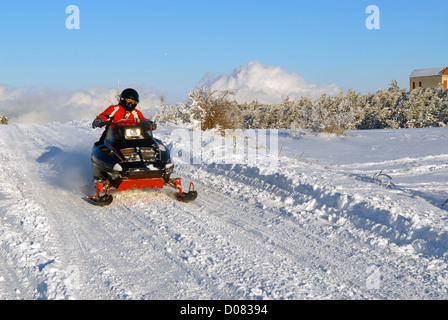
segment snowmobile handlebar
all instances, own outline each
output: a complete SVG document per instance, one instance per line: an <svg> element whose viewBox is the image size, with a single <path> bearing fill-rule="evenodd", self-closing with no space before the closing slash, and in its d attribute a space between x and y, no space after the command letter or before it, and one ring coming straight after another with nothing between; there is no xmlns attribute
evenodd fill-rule
<svg viewBox="0 0 448 320"><path fill-rule="evenodd" d="M92 128L96 128L98 127L100 128L106 125L107 124L104 120L100 118L96 118L93 122L92 124Z"/></svg>

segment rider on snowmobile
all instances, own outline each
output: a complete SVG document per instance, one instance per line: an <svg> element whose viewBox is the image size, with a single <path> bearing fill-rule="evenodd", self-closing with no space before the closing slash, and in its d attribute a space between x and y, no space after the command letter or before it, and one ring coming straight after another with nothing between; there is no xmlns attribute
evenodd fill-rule
<svg viewBox="0 0 448 320"><path fill-rule="evenodd" d="M87 199L97 205L104 206L111 204L113 197L111 193L111 188L120 191L136 188L162 188L166 185L178 190L176 196L178 200L188 202L196 199L197 193L194 189L194 185L192 181L187 192L182 191L181 178L170 178L174 165L171 160L169 151L160 140L155 139L147 128L149 124L152 130L156 130L156 124L149 120L145 119L143 115L136 107L139 101L139 94L133 89L128 88L121 93L118 105L111 105L92 122L92 128L107 126L99 141L94 144L91 157L92 170L96 185L96 196L88 196ZM121 125L116 126L111 123L126 119L130 120L123 123L122 129L130 131L129 139L115 141L116 133L112 133ZM132 135L133 132L139 132L142 128L146 135ZM111 135L105 142L105 139L110 129ZM105 149L111 151L105 153ZM133 128L139 128L134 131Z"/></svg>
<svg viewBox="0 0 448 320"><path fill-rule="evenodd" d="M129 88L124 90L123 90L120 96L120 100L118 105L111 105L94 120L92 124L92 128L101 127L105 125L111 121L116 121L124 119L145 119L143 115L136 107L139 102L139 95L137 91L133 89Z"/></svg>
<svg viewBox="0 0 448 320"><path fill-rule="evenodd" d="M95 119L92 124L92 128L102 127L112 122L124 119L137 120L146 118L143 115L140 110L136 109L136 107L139 102L139 95L137 91L131 88L129 88L122 91L120 98L119 104L110 106ZM100 141L103 141L106 133L107 129L106 129L100 139ZM155 130L156 129L156 125L153 121L152 125L152 129Z"/></svg>

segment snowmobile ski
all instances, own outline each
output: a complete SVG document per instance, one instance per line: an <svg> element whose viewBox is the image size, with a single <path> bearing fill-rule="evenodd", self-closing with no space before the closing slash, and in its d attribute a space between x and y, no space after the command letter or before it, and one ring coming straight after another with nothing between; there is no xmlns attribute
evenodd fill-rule
<svg viewBox="0 0 448 320"><path fill-rule="evenodd" d="M177 177L177 179L172 180L167 184L170 186L178 190L179 190L176 194L177 199L180 201L185 202L189 202L195 200L197 197L197 191L194 190L194 186L193 182L190 182L189 191L186 193L182 191L181 179Z"/></svg>
<svg viewBox="0 0 448 320"><path fill-rule="evenodd" d="M107 206L111 204L113 200L113 196L111 195L105 195L103 196L98 198L98 197L87 196L87 199L89 202L98 206Z"/></svg>
<svg viewBox="0 0 448 320"><path fill-rule="evenodd" d="M110 182L108 180L104 181L98 180L96 182L96 197L88 196L87 195L87 199L92 203L99 206L106 206L111 204L113 200L113 196L111 194Z"/></svg>

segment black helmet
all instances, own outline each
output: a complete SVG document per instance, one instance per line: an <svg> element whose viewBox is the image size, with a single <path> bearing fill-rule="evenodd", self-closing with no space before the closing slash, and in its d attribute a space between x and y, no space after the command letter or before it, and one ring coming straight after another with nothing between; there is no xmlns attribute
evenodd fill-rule
<svg viewBox="0 0 448 320"><path fill-rule="evenodd" d="M120 96L121 100L129 99L133 99L137 102L139 102L139 95L137 91L131 88L129 88L124 90L123 90Z"/></svg>
<svg viewBox="0 0 448 320"><path fill-rule="evenodd" d="M139 101L139 95L137 91L131 88L130 88L123 90L120 96L120 100L119 104L121 105L129 111L132 111L136 106L136 105ZM126 101L126 99L132 99L136 101L136 104L128 104Z"/></svg>

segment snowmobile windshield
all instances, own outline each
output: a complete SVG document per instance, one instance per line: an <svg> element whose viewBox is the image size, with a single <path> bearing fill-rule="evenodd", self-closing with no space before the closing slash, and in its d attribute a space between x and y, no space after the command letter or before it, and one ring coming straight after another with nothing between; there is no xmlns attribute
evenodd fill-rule
<svg viewBox="0 0 448 320"><path fill-rule="evenodd" d="M129 120L120 121L113 123L109 126L107 134L105 139L115 142L122 142L130 140L152 139L152 122L146 119L141 121Z"/></svg>

